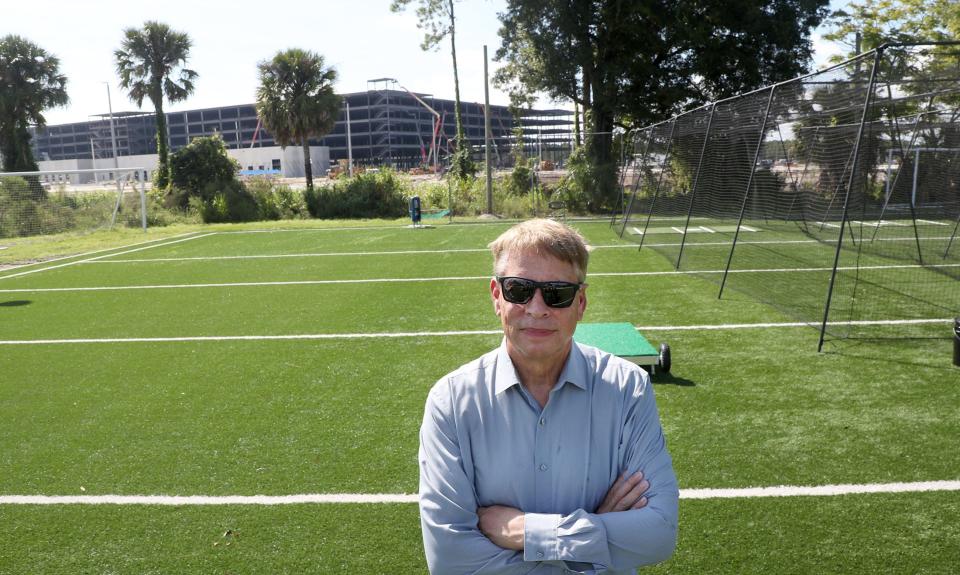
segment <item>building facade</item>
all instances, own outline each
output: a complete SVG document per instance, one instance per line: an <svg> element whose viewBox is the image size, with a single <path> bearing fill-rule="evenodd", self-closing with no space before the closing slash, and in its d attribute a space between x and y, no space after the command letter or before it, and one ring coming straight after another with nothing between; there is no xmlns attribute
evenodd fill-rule
<svg viewBox="0 0 960 575"><path fill-rule="evenodd" d="M322 138L311 140L310 145L329 148L329 161L347 160L350 151L356 164L373 166L388 165L403 169L432 163L435 157L442 164L451 151L455 134L454 101L385 87L342 95L345 104L332 132ZM229 150L268 148L277 145L272 135L260 124L253 103L231 106L166 113L170 150L175 151L187 145L192 138L220 134ZM569 146L573 123L572 114L565 110L529 110L522 113L517 124L508 107L491 105L491 128L494 145L494 161L499 165L509 165L512 146L525 141L527 146L538 146L542 155L543 145ZM34 134L33 143L36 160L43 161L113 158L109 119L105 114L92 121L49 126ZM156 127L153 113L114 113L117 156L156 154ZM461 102L461 113L466 137L481 160L484 137L484 108L482 104ZM347 110L352 150L347 145ZM514 132L518 126L522 135L519 141Z"/></svg>

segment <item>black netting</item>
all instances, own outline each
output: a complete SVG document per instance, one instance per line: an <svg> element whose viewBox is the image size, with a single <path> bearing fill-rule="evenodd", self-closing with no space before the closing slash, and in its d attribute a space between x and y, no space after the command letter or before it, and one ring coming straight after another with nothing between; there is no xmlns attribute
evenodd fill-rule
<svg viewBox="0 0 960 575"><path fill-rule="evenodd" d="M885 47L833 68L689 112L634 133L635 184L624 196L625 215L618 224L621 235L662 253L679 269L695 271L727 288L747 293L815 326L828 318L828 333L838 336L861 334L864 321L947 317L960 312L960 251L957 235L960 224L960 44Z"/></svg>

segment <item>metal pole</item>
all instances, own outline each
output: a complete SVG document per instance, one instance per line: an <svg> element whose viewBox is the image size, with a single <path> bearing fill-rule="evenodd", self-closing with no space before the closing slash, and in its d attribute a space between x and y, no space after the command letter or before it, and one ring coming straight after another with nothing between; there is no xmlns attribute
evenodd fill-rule
<svg viewBox="0 0 960 575"><path fill-rule="evenodd" d="M90 139L91 151L92 168L96 168L96 158L94 144L94 139L91 135ZM94 184L100 183L96 173L94 173Z"/></svg>
<svg viewBox="0 0 960 575"><path fill-rule="evenodd" d="M883 51L884 45L876 50L870 76L863 110L853 153L853 160L844 201L843 211L835 256L828 288L827 296L818 344L818 354L822 349L832 298L844 233L844 228L846 224L850 192L855 178L860 145L868 112L877 70Z"/></svg>
<svg viewBox="0 0 960 575"><path fill-rule="evenodd" d="M484 115L485 133L484 131L485 153L486 196L487 198L487 214L493 214L493 190L492 181L491 148L490 142L491 136L491 128L489 90L488 65L487 46L483 45L484 65L484 94L485 98Z"/></svg>
<svg viewBox="0 0 960 575"><path fill-rule="evenodd" d="M147 209L145 195L145 182L140 181L140 185L139 192L141 204L141 218L142 228L145 234L147 231ZM137 190L137 183L136 178L133 182L134 190Z"/></svg>
<svg viewBox="0 0 960 575"><path fill-rule="evenodd" d="M118 170L119 168L118 161L118 157L114 119L112 109L112 102L111 100L109 83L106 83L108 100L109 121L111 136L111 140L114 163L114 168Z"/></svg>
<svg viewBox="0 0 960 575"><path fill-rule="evenodd" d="M673 139L678 120L675 116L672 121L671 126L670 133L668 137L666 150L660 166L660 172L657 183L646 220L638 249L642 249L646 236L659 193L663 179L663 176L666 171L666 165L670 157L672 149Z"/></svg>
<svg viewBox="0 0 960 575"><path fill-rule="evenodd" d="M632 207L636 198L640 183L643 178L643 171L647 165L647 155L652 137L653 129L649 130L644 130L647 134L644 150L639 162L634 162L635 173L634 180L629 201L624 208L624 212L621 226L618 237L622 239L624 232L629 220L629 216L632 212Z"/></svg>
<svg viewBox="0 0 960 575"><path fill-rule="evenodd" d="M918 146L915 150L915 157L913 174L911 196L910 203L911 207L916 205L916 196L918 176L920 151Z"/></svg>
<svg viewBox="0 0 960 575"><path fill-rule="evenodd" d="M346 128L347 140L348 162L348 176L353 177L353 167L352 144L350 109L349 101L345 100L346 110Z"/></svg>
<svg viewBox="0 0 960 575"><path fill-rule="evenodd" d="M776 86L773 86L770 90L765 112L761 126L751 172L750 176L748 180L735 234L733 240L718 295L718 299L721 298L729 272L734 252L736 247L746 208L748 202L750 197L750 192L760 154L762 150L764 139L766 122L771 108Z"/></svg>
<svg viewBox="0 0 960 575"><path fill-rule="evenodd" d="M690 193L690 202L684 228L684 232L682 238L675 269L679 270L684 250L686 237L696 198L696 194L700 178L700 174L702 169L702 164L709 141L711 133L712 123L717 106L713 106L709 115L703 143L699 157L697 168ZM762 143L763 135L762 131L766 119L765 115L764 122L761 126L761 134L760 138ZM769 111L769 102L767 110Z"/></svg>

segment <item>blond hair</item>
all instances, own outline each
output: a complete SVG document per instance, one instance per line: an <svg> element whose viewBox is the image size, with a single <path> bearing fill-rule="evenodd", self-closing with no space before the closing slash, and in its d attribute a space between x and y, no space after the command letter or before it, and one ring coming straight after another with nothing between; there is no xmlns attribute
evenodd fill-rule
<svg viewBox="0 0 960 575"><path fill-rule="evenodd" d="M589 255L587 244L579 232L559 222L548 219L531 219L513 226L488 245L494 255L494 275L502 275L508 256L528 252L533 252L539 255L547 255L572 265L580 283L585 281Z"/></svg>

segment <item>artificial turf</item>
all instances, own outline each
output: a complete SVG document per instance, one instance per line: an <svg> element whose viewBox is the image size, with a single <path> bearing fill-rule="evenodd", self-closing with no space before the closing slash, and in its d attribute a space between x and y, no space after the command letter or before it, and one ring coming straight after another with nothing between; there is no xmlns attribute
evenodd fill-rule
<svg viewBox="0 0 960 575"><path fill-rule="evenodd" d="M310 340L195 341L0 345L0 495L156 494L161 495L231 495L317 493L415 493L417 432L427 391L438 377L498 344L495 333L456 336ZM792 320L736 290L717 301L717 284L692 275L590 276L586 321L626 321L650 328L643 333L654 343L671 343L674 369L653 378L661 416L681 488L927 481L959 478L960 370L952 365L948 323L875 328L875 339L829 340L823 353L816 353L817 332L811 328L681 329L688 327ZM498 329L487 294L491 263L486 252L459 252L78 264L0 280L0 340L421 332ZM415 504L296 505L280 507L24 506L0 504L0 573L424 573ZM681 539L676 556L657 570L668 573L950 572L960 561L960 497L954 491L916 494L684 501L681 507ZM252 232L247 228L214 228L221 233L117 256L116 260L482 248L508 225L501 223L411 230L400 227ZM673 267L653 250L599 248L592 254L591 273L670 272ZM84 287L438 277L476 278L424 282L230 286L101 291L2 291ZM605 223L578 224L594 245L622 244Z"/></svg>

